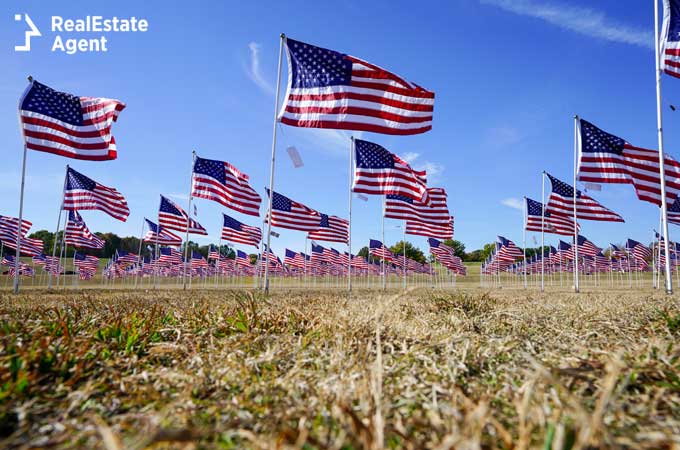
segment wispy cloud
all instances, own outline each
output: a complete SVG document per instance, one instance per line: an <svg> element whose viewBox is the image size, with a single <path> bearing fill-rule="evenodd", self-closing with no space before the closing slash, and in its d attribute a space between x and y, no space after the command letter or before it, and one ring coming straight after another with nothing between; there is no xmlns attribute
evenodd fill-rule
<svg viewBox="0 0 680 450"><path fill-rule="evenodd" d="M260 63L260 58L261 44L254 42L250 42L248 46L250 53L250 63L245 69L247 76L262 90L266 93L274 95L275 91L273 85L262 75Z"/></svg>
<svg viewBox="0 0 680 450"><path fill-rule="evenodd" d="M486 143L491 146L498 147L504 147L513 145L518 143L524 138L518 129L512 126L503 125L489 129L486 134Z"/></svg>
<svg viewBox="0 0 680 450"><path fill-rule="evenodd" d="M416 170L425 170L427 173L428 184L439 181L440 175L444 172L445 168L442 164L420 159L420 153L416 152L407 152L398 156L411 165Z"/></svg>
<svg viewBox="0 0 680 450"><path fill-rule="evenodd" d="M591 8L575 6L531 0L479 0L483 4L492 5L516 14L540 19L556 26L588 36L609 41L639 46L654 49L653 31L642 28L638 28L629 26L612 19L602 12Z"/></svg>
<svg viewBox="0 0 680 450"><path fill-rule="evenodd" d="M522 211L524 210L524 204L523 200L517 198L511 197L512 198L507 198L502 200L501 203L506 206L517 210Z"/></svg>

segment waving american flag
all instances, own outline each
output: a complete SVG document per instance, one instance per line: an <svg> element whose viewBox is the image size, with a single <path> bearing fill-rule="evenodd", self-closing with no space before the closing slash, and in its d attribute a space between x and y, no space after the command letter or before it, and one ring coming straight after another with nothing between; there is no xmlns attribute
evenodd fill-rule
<svg viewBox="0 0 680 450"><path fill-rule="evenodd" d="M394 154L377 144L355 138L355 170L352 190L357 193L377 195L400 195L427 204L429 201L424 172L419 172L412 169L409 164Z"/></svg>
<svg viewBox="0 0 680 450"><path fill-rule="evenodd" d="M143 239L144 242L147 242L162 245L177 246L181 245L182 240L181 237L147 219L145 219L148 230Z"/></svg>
<svg viewBox="0 0 680 450"><path fill-rule="evenodd" d="M579 152L578 163L578 179L585 182L602 183L614 183L633 184L637 195L640 200L651 202L659 206L662 204L661 199L660 168L658 151L633 146L621 138L603 131L584 119L579 119L577 123ZM668 205L673 202L680 192L680 163L666 154L664 166L666 185L666 194Z"/></svg>
<svg viewBox="0 0 680 450"><path fill-rule="evenodd" d="M246 225L235 219L223 213L223 225L221 238L229 242L240 243L253 246L258 247L261 240L261 231L258 227Z"/></svg>
<svg viewBox="0 0 680 450"><path fill-rule="evenodd" d="M174 231L187 232L187 226L188 228L188 232L192 234L204 235L208 234L204 227L199 223L193 219L178 205L161 194L161 198L158 215L158 221L161 226Z"/></svg>
<svg viewBox="0 0 680 450"><path fill-rule="evenodd" d="M117 159L115 140L111 132L112 123L116 121L119 114L126 106L121 101L105 98L81 97L55 90L33 79L20 100L20 118L25 142L27 149L45 152L76 159L101 161Z"/></svg>
<svg viewBox="0 0 680 450"><path fill-rule="evenodd" d="M82 210L100 210L119 220L125 222L130 212L125 198L115 189L102 185L69 167L67 167L66 180L66 185L64 193L64 205L62 209L71 211Z"/></svg>
<svg viewBox="0 0 680 450"><path fill-rule="evenodd" d="M267 189L267 193L272 196L272 211L270 211L272 226L302 231L314 231L320 227L321 216L318 212L304 205L276 192L271 192Z"/></svg>
<svg viewBox="0 0 680 450"><path fill-rule="evenodd" d="M345 219L334 216L329 216L325 214L321 214L319 228L313 231L308 233L308 238L321 241L347 243L348 242L349 228L349 221Z"/></svg>
<svg viewBox="0 0 680 450"><path fill-rule="evenodd" d="M104 247L104 241L97 236L91 233L81 216L77 211L69 211L67 224L64 233L64 237L65 243L77 247L100 249Z"/></svg>
<svg viewBox="0 0 680 450"><path fill-rule="evenodd" d="M576 204L576 218L586 220L624 222L623 218L619 215L600 204L599 202L578 190L576 190L575 201L574 200L574 188L566 183L547 173L552 185L552 191L545 208L548 213L555 215L561 215L573 218L574 212L574 203Z"/></svg>
<svg viewBox="0 0 680 450"><path fill-rule="evenodd" d="M379 67L349 55L286 38L285 43L289 66L288 87L279 118L282 123L298 127L358 130L387 134L406 135L423 133L431 129L435 94Z"/></svg>
<svg viewBox="0 0 680 450"><path fill-rule="evenodd" d="M227 207L248 215L259 216L261 197L249 184L249 177L227 162L200 158L196 157L193 168L192 179L192 196L215 201Z"/></svg>
<svg viewBox="0 0 680 450"><path fill-rule="evenodd" d="M574 235L574 225L573 216L553 214L547 211L543 211L543 207L542 203L526 198L526 214L527 212L525 227L527 231L543 231L549 233L561 235ZM542 213L544 217L542 219Z"/></svg>
<svg viewBox="0 0 680 450"><path fill-rule="evenodd" d="M403 220L408 220L443 226L448 225L450 220L450 215L447 204L447 196L446 191L442 188L427 188L429 204L416 201L406 196L390 194L386 196L384 217L389 218Z"/></svg>

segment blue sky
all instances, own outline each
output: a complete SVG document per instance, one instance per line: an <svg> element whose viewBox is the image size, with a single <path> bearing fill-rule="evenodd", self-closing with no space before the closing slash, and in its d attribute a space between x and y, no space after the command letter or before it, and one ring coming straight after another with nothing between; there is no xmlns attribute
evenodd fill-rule
<svg viewBox="0 0 680 450"><path fill-rule="evenodd" d="M446 187L455 221L455 237L472 250L502 235L522 243L522 212L515 207L525 195L540 201L542 169L568 182L573 170L573 114L577 114L638 146L656 148L656 130L652 5L631 1L568 2L564 0L467 0L423 2L403 8L389 1L320 3L199 1L192 4L163 1L128 1L108 2L14 0L4 1L0 37L4 54L0 88L0 214L17 215L22 143L17 121L17 103L29 74L52 87L79 95L113 97L128 103L114 127L120 158L110 162L74 161L43 153L29 152L24 216L34 222L34 229L55 229L65 164L119 190L126 196L132 212L126 224L98 212L82 212L92 231L112 231L122 235L139 235L143 216L155 219L161 192L186 206L192 148L202 157L227 160L251 176L252 184L261 194L268 179L279 32L313 44L352 54L383 67L436 92L433 131L417 136L395 137L366 133L362 136L410 159L415 167L428 169L430 185ZM275 190L320 211L347 217L348 132L290 128L280 125ZM79 18L89 15L147 18L150 26L146 33L108 33L109 52L68 55L50 51L55 35L50 29L51 15ZM656 207L638 201L631 186L606 185L592 196L624 216L626 224L583 223L583 234L601 246L631 238L648 241L659 222ZM354 201L354 251L380 235L380 200ZM672 113L667 104L680 102L680 80L665 77L663 89L667 153L680 158L680 111ZM254 226L258 221L199 198L197 219L212 233L209 238L193 238L200 243L217 242L223 211ZM22 43L25 24L14 21L14 13L28 13L43 34L33 39L31 53L16 53L13 46ZM304 233L279 229L281 237L271 243L275 251L304 248ZM284 149L292 144L299 149L306 166L295 170ZM386 240L389 245L402 238L398 221L387 220ZM414 237L410 240L425 249L426 239ZM69 33L67 37L99 37L94 34ZM557 238L546 234L546 243L557 243Z"/></svg>

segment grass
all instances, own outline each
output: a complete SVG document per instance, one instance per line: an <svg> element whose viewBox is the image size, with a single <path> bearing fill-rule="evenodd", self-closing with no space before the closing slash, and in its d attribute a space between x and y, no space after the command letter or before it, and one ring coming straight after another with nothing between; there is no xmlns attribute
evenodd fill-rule
<svg viewBox="0 0 680 450"><path fill-rule="evenodd" d="M402 293L355 292L351 298L334 291L280 291L267 298L251 292L197 291L116 291L51 292L33 290L16 297L0 292L0 448L293 448L316 449L402 448L567 449L606 448L678 448L680 444L680 310L675 299L647 291L592 291L580 295L507 289L492 291L470 288L455 292L418 290Z"/></svg>

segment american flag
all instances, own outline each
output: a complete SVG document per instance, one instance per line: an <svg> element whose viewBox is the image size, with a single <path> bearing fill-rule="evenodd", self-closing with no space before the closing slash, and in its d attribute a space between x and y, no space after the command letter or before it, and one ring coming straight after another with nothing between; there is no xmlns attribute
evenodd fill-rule
<svg viewBox="0 0 680 450"><path fill-rule="evenodd" d="M667 220L671 223L678 225L680 225L680 197L676 197L675 201L673 203L669 203L667 209Z"/></svg>
<svg viewBox="0 0 680 450"><path fill-rule="evenodd" d="M160 249L159 261L163 263L170 264L181 264L182 260L182 256L180 252L173 248L169 248L165 247Z"/></svg>
<svg viewBox="0 0 680 450"><path fill-rule="evenodd" d="M223 218L222 239L231 242L240 243L248 245L252 245L258 248L261 238L261 231L258 227L246 225L231 217L223 213Z"/></svg>
<svg viewBox="0 0 680 450"><path fill-rule="evenodd" d="M436 257L439 262L447 267L454 264L454 257L455 259L454 249L446 245L442 242L438 240L433 238L429 238L428 241L430 248L430 253Z"/></svg>
<svg viewBox="0 0 680 450"><path fill-rule="evenodd" d="M578 251L579 257L595 257L601 250L585 237L579 234L577 241ZM574 249L572 244L567 252L565 252L565 258L572 260L574 259Z"/></svg>
<svg viewBox="0 0 680 450"><path fill-rule="evenodd" d="M43 251L43 241L39 239L24 237L22 237L20 241L20 253L29 256L33 256L41 254ZM17 242L16 230L12 232L4 229L0 228L0 239L5 247L16 250L16 240Z"/></svg>
<svg viewBox="0 0 680 450"><path fill-rule="evenodd" d="M273 195L272 200L272 210L268 216L271 215L271 225L277 227L309 232L314 231L319 228L321 216L318 212L306 206L276 192L271 192L267 189L268 195Z"/></svg>
<svg viewBox="0 0 680 450"><path fill-rule="evenodd" d="M298 268L304 268L306 263L305 254L295 252L288 249L285 249L284 263L286 266Z"/></svg>
<svg viewBox="0 0 680 450"><path fill-rule="evenodd" d="M322 246L316 244L316 243L312 242L311 247L311 256L313 261L325 262L329 262L327 260L327 256L326 249Z"/></svg>
<svg viewBox="0 0 680 450"><path fill-rule="evenodd" d="M542 229L542 224L544 224L543 231L554 234L563 235L574 235L573 217L555 214L545 211L543 222L541 216L543 207L541 203L528 198L526 198L527 214L527 220L525 226L526 231L536 231L540 232Z"/></svg>
<svg viewBox="0 0 680 450"><path fill-rule="evenodd" d="M623 139L603 131L581 118L578 122L578 142L579 146L578 179L584 182L633 184L639 199L661 206L660 168L658 151L635 147L630 144ZM666 155L664 164L666 184L666 195L668 204L672 203L680 192L680 164L671 157Z"/></svg>
<svg viewBox="0 0 680 450"><path fill-rule="evenodd" d="M145 219L147 226L149 229L143 239L143 241L160 245L179 246L182 241L181 237L147 219Z"/></svg>
<svg viewBox="0 0 680 450"><path fill-rule="evenodd" d="M188 214L178 205L161 194L161 199L159 208L158 219L159 225L168 229L183 232L187 232L187 227L190 234L207 235L207 231L196 221L190 218Z"/></svg>
<svg viewBox="0 0 680 450"><path fill-rule="evenodd" d="M248 215L259 216L261 197L249 184L249 177L227 162L222 161L205 159L197 157L194 163L192 178L192 196L215 201L227 207Z"/></svg>
<svg viewBox="0 0 680 450"><path fill-rule="evenodd" d="M661 33L662 40L661 45L662 67L667 74L680 78L680 2L677 0L664 0L663 26Z"/></svg>
<svg viewBox="0 0 680 450"><path fill-rule="evenodd" d="M406 135L423 133L431 129L435 94L415 84L407 82L400 77L379 67L352 56L287 38L285 42L289 67L288 87L279 119L284 124L301 127L359 130L387 134Z"/></svg>
<svg viewBox="0 0 680 450"><path fill-rule="evenodd" d="M14 217L4 216L0 215L0 229L6 230L15 234L18 230L19 226L19 219ZM32 225L33 224L29 221L25 219L21 221L21 235L24 236L26 235Z"/></svg>
<svg viewBox="0 0 680 450"><path fill-rule="evenodd" d="M25 143L28 149L45 152L76 159L101 161L117 159L115 140L111 133L112 123L116 121L119 114L126 106L121 101L104 98L80 97L57 91L33 79L20 100L20 117Z"/></svg>
<svg viewBox="0 0 680 450"><path fill-rule="evenodd" d="M356 255L352 255L351 258L351 267L354 267L355 269L362 270L367 270L368 268L368 263L364 257L362 256Z"/></svg>
<svg viewBox="0 0 680 450"><path fill-rule="evenodd" d="M192 251L190 266L193 269L204 269L209 267L209 265L206 259L201 254L196 251Z"/></svg>
<svg viewBox="0 0 680 450"><path fill-rule="evenodd" d="M219 260L221 256L217 246L211 244L209 247L208 258L208 259Z"/></svg>
<svg viewBox="0 0 680 450"><path fill-rule="evenodd" d="M320 214L321 218L319 224L319 228L308 233L308 238L321 241L347 243L349 238L349 221L345 219L335 216L329 216L325 214Z"/></svg>
<svg viewBox="0 0 680 450"><path fill-rule="evenodd" d="M429 204L419 202L405 196L392 194L386 195L384 217L393 219L414 221L443 226L448 225L450 219L450 215L447 204L447 195L445 189L441 188L427 188Z"/></svg>
<svg viewBox="0 0 680 450"><path fill-rule="evenodd" d="M414 235L437 238L440 239L453 239L454 231L454 219L451 215L448 225L438 225L416 221L407 221L406 223L405 234Z"/></svg>
<svg viewBox="0 0 680 450"><path fill-rule="evenodd" d="M574 210L574 188L566 183L547 173L552 185L552 190L545 208L547 212L553 215L561 215L573 218ZM576 192L576 217L579 219L601 221L624 222L623 218L619 215L605 207L598 202L577 189Z"/></svg>
<svg viewBox="0 0 680 450"><path fill-rule="evenodd" d="M133 253L122 250L116 250L114 257L114 261L120 264L135 264L138 260L138 255Z"/></svg>
<svg viewBox="0 0 680 450"><path fill-rule="evenodd" d="M66 176L66 185L64 193L64 210L100 210L119 220L125 222L130 212L125 198L115 189L100 184L69 167L68 166Z"/></svg>
<svg viewBox="0 0 680 450"><path fill-rule="evenodd" d="M520 248L516 246L514 242L502 236L497 236L496 251L497 256L500 261L509 261L514 262L518 258L523 258L523 252Z"/></svg>
<svg viewBox="0 0 680 450"><path fill-rule="evenodd" d="M68 219L64 234L64 239L65 243L77 247L82 247L100 249L104 247L104 240L91 233L81 216L77 211L68 211Z"/></svg>
<svg viewBox="0 0 680 450"><path fill-rule="evenodd" d="M423 172L414 171L410 165L394 154L377 144L355 138L355 170L352 188L353 192L376 195L400 195L429 205L427 188Z"/></svg>
<svg viewBox="0 0 680 450"><path fill-rule="evenodd" d="M394 254L390 250L386 248L382 242L377 240L371 239L369 242L369 253L370 255L390 261L394 258Z"/></svg>
<svg viewBox="0 0 680 450"><path fill-rule="evenodd" d="M637 241L630 239L628 239L625 244L625 248L631 252L636 259L640 259L644 260L652 257L652 252L648 247Z"/></svg>
<svg viewBox="0 0 680 450"><path fill-rule="evenodd" d="M235 261L237 265L248 267L251 267L251 264L249 255L244 252L238 249L236 253L236 257Z"/></svg>
<svg viewBox="0 0 680 450"><path fill-rule="evenodd" d="M84 253L75 252L73 261L74 265L80 269L88 271L96 271L98 267L99 260L96 256L88 255L82 254Z"/></svg>

